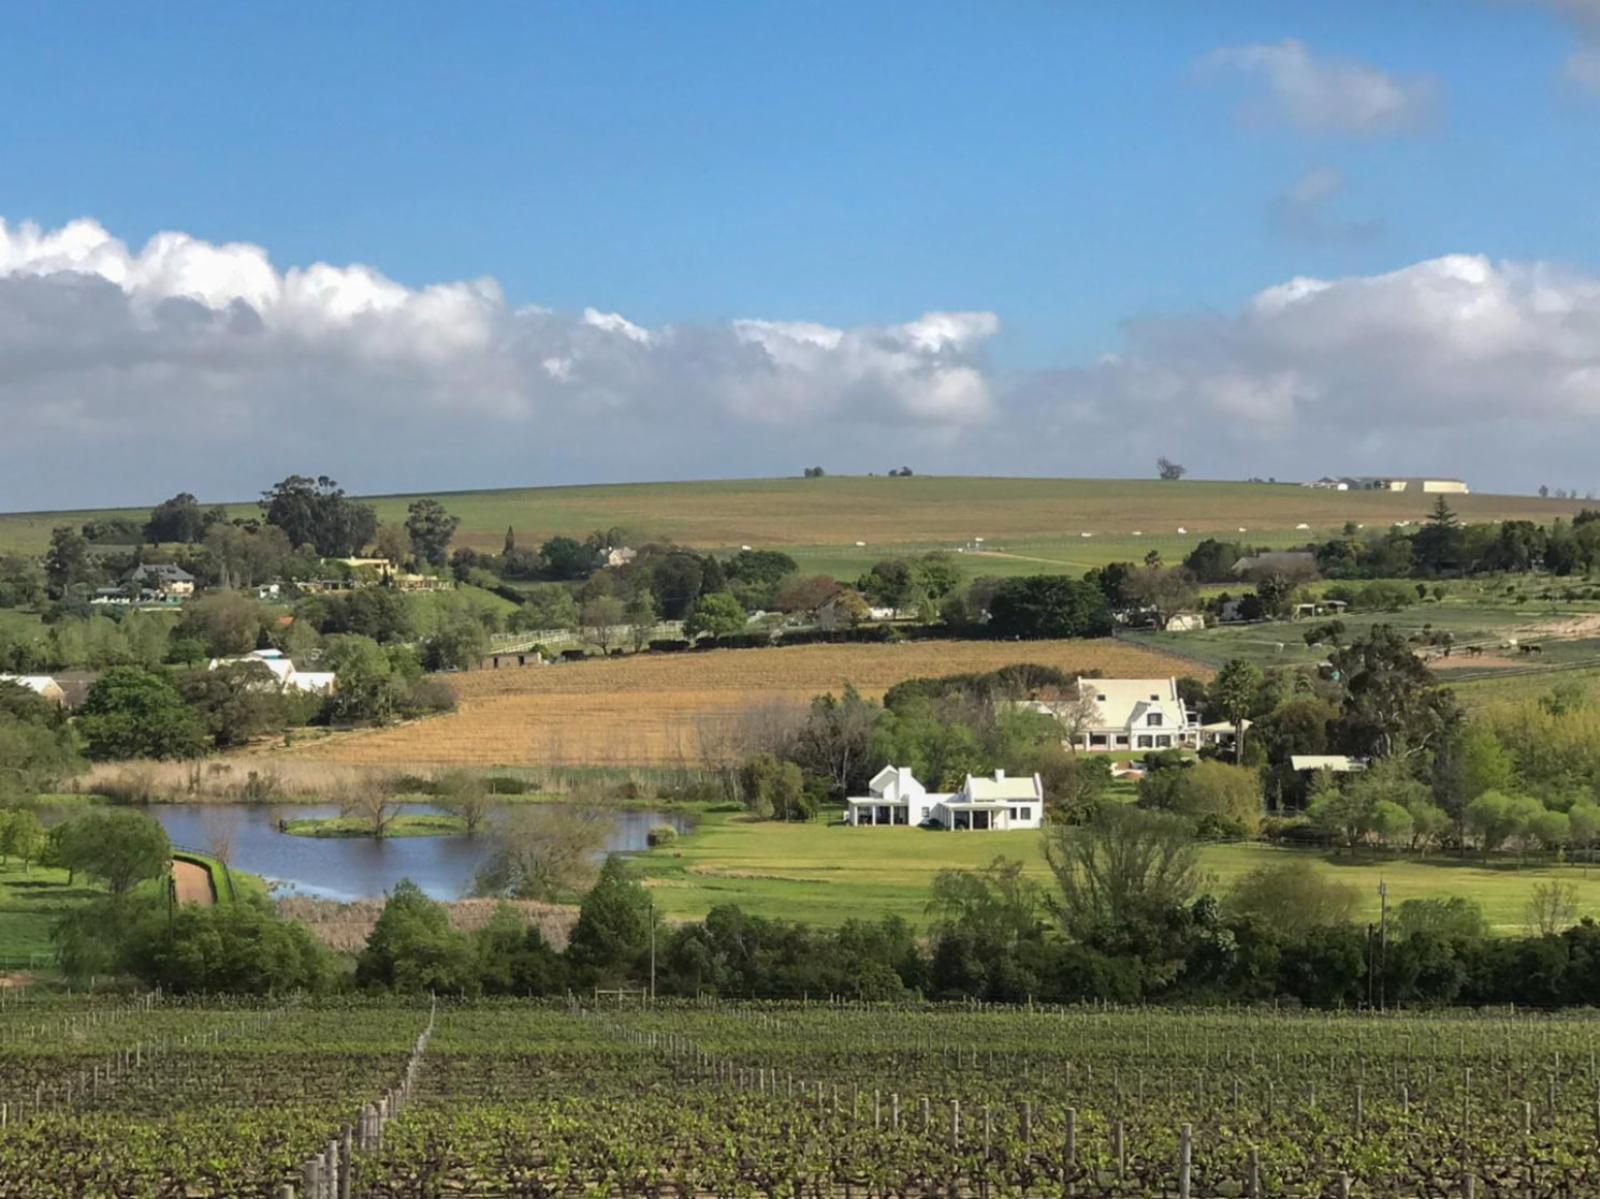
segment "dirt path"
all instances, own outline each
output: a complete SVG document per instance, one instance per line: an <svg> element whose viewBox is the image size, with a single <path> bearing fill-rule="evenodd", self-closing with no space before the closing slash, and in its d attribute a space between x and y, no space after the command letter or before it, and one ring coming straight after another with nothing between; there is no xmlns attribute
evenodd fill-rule
<svg viewBox="0 0 1600 1199"><path fill-rule="evenodd" d="M194 904L211 907L215 902L209 871L196 864L182 861L176 861L171 864L176 887L176 894L179 904Z"/></svg>

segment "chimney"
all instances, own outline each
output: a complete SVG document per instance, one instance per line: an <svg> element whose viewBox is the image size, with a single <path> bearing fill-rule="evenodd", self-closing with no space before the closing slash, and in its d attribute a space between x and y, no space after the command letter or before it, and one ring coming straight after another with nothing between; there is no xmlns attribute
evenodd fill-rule
<svg viewBox="0 0 1600 1199"><path fill-rule="evenodd" d="M1000 782L1005 781L1006 777L1006 771L1003 769L996 769L995 774L995 781Z"/></svg>

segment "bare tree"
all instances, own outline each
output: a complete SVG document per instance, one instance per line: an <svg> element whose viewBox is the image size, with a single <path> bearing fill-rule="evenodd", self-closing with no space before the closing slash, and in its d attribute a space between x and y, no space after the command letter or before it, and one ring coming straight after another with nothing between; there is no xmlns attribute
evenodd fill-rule
<svg viewBox="0 0 1600 1199"><path fill-rule="evenodd" d="M581 617L583 639L608 655L612 648L622 644L628 631L625 621L625 611L622 601L612 596L602 596L590 600L583 605Z"/></svg>
<svg viewBox="0 0 1600 1199"><path fill-rule="evenodd" d="M1059 889L1057 908L1065 930L1080 937L1142 919L1160 920L1175 908L1192 902L1206 880L1199 865L1198 850L1189 822L1173 814L1114 804L1103 806L1085 826L1051 825L1046 830L1046 855Z"/></svg>
<svg viewBox="0 0 1600 1199"><path fill-rule="evenodd" d="M479 776L464 770L451 770L436 778L437 805L446 812L462 820L468 835L475 835L494 809L495 801L483 779Z"/></svg>
<svg viewBox="0 0 1600 1199"><path fill-rule="evenodd" d="M205 849L209 855L225 865L231 864L237 832L238 810L231 807L209 807L203 812L202 822L205 838Z"/></svg>
<svg viewBox="0 0 1600 1199"><path fill-rule="evenodd" d="M1080 681L1058 698L1041 701L1062 727L1063 738L1072 749L1077 749L1080 742L1099 718L1099 707L1096 701L1093 682Z"/></svg>
<svg viewBox="0 0 1600 1199"><path fill-rule="evenodd" d="M332 797L337 804L342 817L358 820L372 836L381 838L386 835L388 827L398 813L395 782L386 776L375 775L357 782L338 784Z"/></svg>
<svg viewBox="0 0 1600 1199"><path fill-rule="evenodd" d="M481 896L497 896L551 901L586 889L594 880L610 827L610 817L597 805L563 805L557 806L524 806L508 809L496 828L496 848L475 879L474 892Z"/></svg>
<svg viewBox="0 0 1600 1199"><path fill-rule="evenodd" d="M1157 459L1158 477L1166 481L1178 481L1188 472L1185 467L1168 459L1164 456Z"/></svg>
<svg viewBox="0 0 1600 1199"><path fill-rule="evenodd" d="M1575 884L1552 881L1535 884L1525 909L1525 919L1529 935L1549 936L1558 934L1576 922L1578 914L1578 892Z"/></svg>

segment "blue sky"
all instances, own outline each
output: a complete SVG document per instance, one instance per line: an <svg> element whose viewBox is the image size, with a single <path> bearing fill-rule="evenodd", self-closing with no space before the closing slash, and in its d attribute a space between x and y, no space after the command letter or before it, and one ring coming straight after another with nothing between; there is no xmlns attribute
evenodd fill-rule
<svg viewBox="0 0 1600 1199"><path fill-rule="evenodd" d="M133 309L81 288L36 315L39 286L0 308L0 410L15 417L0 505L145 498L177 489L255 491L255 471L328 470L364 488L784 472L831 449L840 470L882 469L916 453L930 468L989 473L1142 474L1160 451L1216 476L1379 469L1452 470L1507 488L1591 484L1590 360L1567 343L1591 334L1588 286L1600 272L1598 5L1588 0L1412 0L1390 3L855 3L182 5L53 4L10 13L0 102L0 214L13 233L0 282L110 281ZM201 247L258 246L276 269L362 264L408 291L492 277L500 304L420 364L279 321L258 288L208 282L207 314L243 300L265 316L260 340L195 343L143 308L129 273L18 240L23 221L45 237L86 218L138 259L152 234L177 230ZM1303 329L1240 327L1253 296L1299 276L1370 282L1408 271L1378 296L1332 289L1300 326L1379 309L1391 315L1307 347ZM71 445L137 446L152 411L201 426L174 454L69 487L55 459ZM1467 338L1467 359L1541 311L1550 271L1573 310L1469 370L1451 312L1490 297L1506 319ZM1518 434L1540 467L1506 462L1503 437L1529 387L1569 436ZM1167 445L1128 435L1115 416L1136 404L1183 410ZM994 317L930 341L918 319L945 311ZM338 434L315 450L280 430L284 413ZM1440 285L1452 293L1422 314L1388 307ZM626 318L632 332L579 318L589 309ZM1425 265L1485 258L1491 275ZM845 331L842 349L790 327ZM439 429L471 442L441 461ZM657 424L684 437L664 460ZM232 278L226 256L192 268ZM783 328L730 335L745 318ZM1410 356L1393 341L1420 323ZM167 279L160 299L195 295ZM222 465L247 446L255 465ZM617 346L577 344L602 330Z"/></svg>

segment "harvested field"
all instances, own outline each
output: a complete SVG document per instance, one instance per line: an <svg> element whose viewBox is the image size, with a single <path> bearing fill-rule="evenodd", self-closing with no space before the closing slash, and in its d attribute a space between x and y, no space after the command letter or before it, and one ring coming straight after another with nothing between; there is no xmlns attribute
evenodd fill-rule
<svg viewBox="0 0 1600 1199"><path fill-rule="evenodd" d="M360 765L535 766L539 765L694 766L722 757L745 724L784 717L820 694L853 683L863 695L877 699L892 685L912 677L988 671L1011 664L1036 663L1076 672L1097 671L1109 676L1210 675L1208 670L1172 657L1112 640L1026 642L936 641L875 645L814 645L682 655L648 655L570 664L472 672L450 680L461 702L456 713L398 727L343 734L273 755Z"/></svg>

